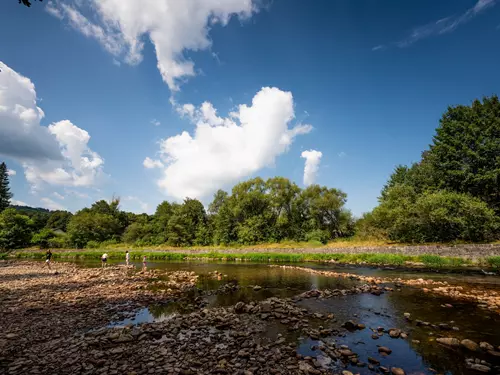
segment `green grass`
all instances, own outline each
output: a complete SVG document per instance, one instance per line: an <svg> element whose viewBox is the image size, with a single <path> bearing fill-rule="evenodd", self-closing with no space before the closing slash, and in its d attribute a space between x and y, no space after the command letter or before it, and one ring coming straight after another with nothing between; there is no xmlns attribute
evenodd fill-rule
<svg viewBox="0 0 500 375"><path fill-rule="evenodd" d="M486 258L486 260L487 263L490 267L500 269L500 256L493 256Z"/></svg>
<svg viewBox="0 0 500 375"><path fill-rule="evenodd" d="M149 251L131 250L130 255L132 260L141 260L145 254L148 260L159 260L172 261L195 260L240 261L284 263L317 262L334 261L344 264L359 264L401 266L419 264L427 268L459 267L475 265L486 267L500 268L500 256L486 258L474 261L469 259L454 257L446 257L434 255L420 255L416 256L385 253L320 253L316 252L292 253L266 252L241 252L223 253L216 250L196 253L161 251ZM54 251L52 256L56 259L94 259L98 260L105 251L110 259L125 259L125 251L113 249L98 249L94 250L70 251ZM9 257L32 259L41 259L45 258L45 251L22 251L12 252Z"/></svg>

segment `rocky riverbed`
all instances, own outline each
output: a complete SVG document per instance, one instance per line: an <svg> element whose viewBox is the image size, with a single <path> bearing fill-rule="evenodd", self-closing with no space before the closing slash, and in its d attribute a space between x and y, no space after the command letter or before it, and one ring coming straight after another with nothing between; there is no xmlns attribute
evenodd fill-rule
<svg viewBox="0 0 500 375"><path fill-rule="evenodd" d="M443 311L450 317L460 312L460 308L452 305L441 304L434 320L426 321L417 309L406 312L387 309L386 302L405 299L405 290L411 283L391 285L382 279L346 274L335 276L356 281L341 287L314 288L298 293L291 298L273 297L253 300L245 295L245 299L224 307L210 306L209 299L249 291L258 297L267 292L270 287L252 284L245 286L217 271L205 274L206 279L216 279L219 286L211 290L200 290L200 274L187 270L170 271L154 269L143 273L123 266L114 266L104 270L97 268L83 268L67 263L58 263L52 271L44 269L41 262L5 262L0 265L0 373L13 374L264 374L344 374L390 373L394 375L446 373L446 367L454 373L500 373L500 344L494 329L485 330L480 337L469 332L464 319L442 321ZM116 323L153 304L166 304L174 302L191 306L188 313L171 315L167 320L136 325ZM415 352L432 361L434 354L446 359L442 368L433 369L419 361L415 362ZM343 310L341 306L348 305L349 301L359 301L358 309ZM443 282L432 286L437 288L454 287Z"/></svg>
<svg viewBox="0 0 500 375"><path fill-rule="evenodd" d="M476 303L481 307L494 311L500 314L500 291L474 287L465 288L462 286L449 285L448 281L435 281L431 279L424 279L422 278L414 279L379 277L366 276L344 272L339 272L324 270L319 270L310 268L286 265L270 265L270 267L279 267L285 269L290 269L337 278L348 278L361 281L368 283L374 287L383 284L393 284L397 287L404 285L422 288L426 292L448 296L458 300L470 301Z"/></svg>

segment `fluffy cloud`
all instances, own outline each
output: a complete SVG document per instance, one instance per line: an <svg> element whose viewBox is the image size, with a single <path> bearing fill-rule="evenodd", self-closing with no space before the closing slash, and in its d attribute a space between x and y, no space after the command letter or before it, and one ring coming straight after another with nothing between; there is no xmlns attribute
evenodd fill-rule
<svg viewBox="0 0 500 375"><path fill-rule="evenodd" d="M60 203L56 202L49 198L45 197L44 197L40 199L42 207L51 210L66 210L66 208L62 205Z"/></svg>
<svg viewBox="0 0 500 375"><path fill-rule="evenodd" d="M34 84L27 78L22 76L0 61L0 129L1 133L0 142L0 154L22 160L63 160L62 156L59 150L58 143L46 128L39 125L45 113L36 104L36 94Z"/></svg>
<svg viewBox="0 0 500 375"><path fill-rule="evenodd" d="M162 160L164 176L158 183L167 195L180 199L187 197L196 198L206 197L221 187L248 176L266 166L273 164L277 156L285 152L297 135L308 133L313 127L309 125L298 125L289 129L289 124L294 118L294 104L292 94L275 88L266 87L261 89L253 98L251 106L242 105L228 117L219 117L216 110L211 103L205 102L198 109L190 105L190 117L196 126L193 136L185 131L180 134L161 141L159 153ZM187 106L176 106L181 109ZM148 165L153 165L149 159Z"/></svg>
<svg viewBox="0 0 500 375"><path fill-rule="evenodd" d="M49 13L66 22L84 35L95 39L117 59L121 59L130 64L138 64L142 59L145 36L154 44L157 60L157 66L164 80L172 91L179 90L179 81L195 74L194 63L184 57L184 50L198 51L210 48L211 44L208 34L211 26L218 24L225 26L234 14L242 19L250 17L256 9L251 0L141 0L92 0L87 2L77 1L66 3L52 1L46 6Z"/></svg>
<svg viewBox="0 0 500 375"><path fill-rule="evenodd" d="M36 189L44 183L55 185L74 186L92 186L102 174L104 160L87 146L90 138L89 133L66 120L53 123L47 127L41 126L40 122L44 115L43 110L36 105L36 93L34 84L27 78L19 74L6 65L0 61L0 126L1 135L0 140L0 153L17 160L22 163L27 181Z"/></svg>
<svg viewBox="0 0 500 375"><path fill-rule="evenodd" d="M302 151L301 157L305 159L305 163L303 181L304 185L307 186L314 184L317 174L322 155L321 151L314 150Z"/></svg>
<svg viewBox="0 0 500 375"><path fill-rule="evenodd" d="M161 168L164 166L162 162L159 160L155 160L148 157L147 156L143 162L143 166L148 169L157 168Z"/></svg>
<svg viewBox="0 0 500 375"><path fill-rule="evenodd" d="M10 176L15 176L17 173L15 170L9 169L7 171L7 175Z"/></svg>

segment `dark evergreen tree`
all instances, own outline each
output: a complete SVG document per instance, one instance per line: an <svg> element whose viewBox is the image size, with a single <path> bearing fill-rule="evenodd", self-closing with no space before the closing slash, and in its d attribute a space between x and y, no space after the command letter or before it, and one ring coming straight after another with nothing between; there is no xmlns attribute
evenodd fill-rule
<svg viewBox="0 0 500 375"><path fill-rule="evenodd" d="M0 212L7 208L10 204L10 200L13 196L10 191L9 184L8 171L5 162L0 163Z"/></svg>

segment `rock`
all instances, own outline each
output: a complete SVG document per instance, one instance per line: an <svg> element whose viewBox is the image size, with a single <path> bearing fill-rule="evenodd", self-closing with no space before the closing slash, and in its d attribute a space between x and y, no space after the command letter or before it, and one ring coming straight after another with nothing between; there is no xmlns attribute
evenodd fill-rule
<svg viewBox="0 0 500 375"><path fill-rule="evenodd" d="M8 333L5 337L8 339L14 339L18 337L18 335L14 333Z"/></svg>
<svg viewBox="0 0 500 375"><path fill-rule="evenodd" d="M380 365L379 370L384 373L389 373L389 369L383 366L381 366Z"/></svg>
<svg viewBox="0 0 500 375"><path fill-rule="evenodd" d="M411 315L410 313L406 312L403 314L406 319L410 319Z"/></svg>
<svg viewBox="0 0 500 375"><path fill-rule="evenodd" d="M500 357L500 351L488 350L487 353L492 356L496 357Z"/></svg>
<svg viewBox="0 0 500 375"><path fill-rule="evenodd" d="M373 334L372 333L371 338L375 340L379 339L379 336L377 334Z"/></svg>
<svg viewBox="0 0 500 375"><path fill-rule="evenodd" d="M258 291L262 289L262 287L258 285L255 285L253 288L254 291Z"/></svg>
<svg viewBox="0 0 500 375"><path fill-rule="evenodd" d="M322 355L318 355L316 358L316 361L318 366L327 369L332 362L332 360L330 357Z"/></svg>
<svg viewBox="0 0 500 375"><path fill-rule="evenodd" d="M486 373L490 372L491 368L485 365L479 364L473 363L475 364L468 364L468 366L467 367L473 370Z"/></svg>
<svg viewBox="0 0 500 375"><path fill-rule="evenodd" d="M387 347L383 346L379 346L381 347L378 347L378 351L381 353L391 354L392 352L392 350Z"/></svg>
<svg viewBox="0 0 500 375"><path fill-rule="evenodd" d="M368 357L368 362L375 365L379 365L381 363L378 360L372 357Z"/></svg>
<svg viewBox="0 0 500 375"><path fill-rule="evenodd" d="M345 370L343 370L342 373L342 375L353 375L353 373L349 371Z"/></svg>
<svg viewBox="0 0 500 375"><path fill-rule="evenodd" d="M479 347L480 345L480 348L487 351L490 350L494 350L494 347L490 344L486 342L480 342Z"/></svg>
<svg viewBox="0 0 500 375"><path fill-rule="evenodd" d="M395 367L392 367L391 369L391 373L394 375L405 375L405 373L403 369Z"/></svg>
<svg viewBox="0 0 500 375"><path fill-rule="evenodd" d="M476 351L479 349L479 345L475 342L471 340L467 339L465 339L460 342L460 344L461 346L467 349L472 351Z"/></svg>
<svg viewBox="0 0 500 375"><path fill-rule="evenodd" d="M304 361L300 361L299 364L299 370L305 373L306 374L313 374L311 375L321 374L321 372L320 371L315 369L308 363Z"/></svg>
<svg viewBox="0 0 500 375"><path fill-rule="evenodd" d="M443 345L449 346L452 347L456 347L460 346L460 342L458 339L454 338L437 338L436 341L437 342Z"/></svg>
<svg viewBox="0 0 500 375"><path fill-rule="evenodd" d="M405 339L409 336L405 333L403 331L400 335L400 337L403 339Z"/></svg>
<svg viewBox="0 0 500 375"><path fill-rule="evenodd" d="M453 328L448 324L444 323L440 323L439 326L440 329L443 330L450 330Z"/></svg>
<svg viewBox="0 0 500 375"><path fill-rule="evenodd" d="M358 325L357 323L357 328L360 330L367 328L366 327L364 324L360 323Z"/></svg>
<svg viewBox="0 0 500 375"><path fill-rule="evenodd" d="M412 340L412 343L415 344L420 344L420 341L418 340Z"/></svg>
<svg viewBox="0 0 500 375"><path fill-rule="evenodd" d="M358 328L358 325L354 322L351 320L350 320L346 322L341 326L349 330L353 330Z"/></svg>
<svg viewBox="0 0 500 375"><path fill-rule="evenodd" d="M389 336L392 338L398 338L400 336L401 332L401 331L402 330L393 328L389 330Z"/></svg>
<svg viewBox="0 0 500 375"><path fill-rule="evenodd" d="M241 302L236 303L235 307L234 308L235 312L240 313L244 312L245 308L245 303L240 301Z"/></svg>
<svg viewBox="0 0 500 375"><path fill-rule="evenodd" d="M355 353L354 353L349 349L342 349L339 351L341 355L347 357L355 355Z"/></svg>

